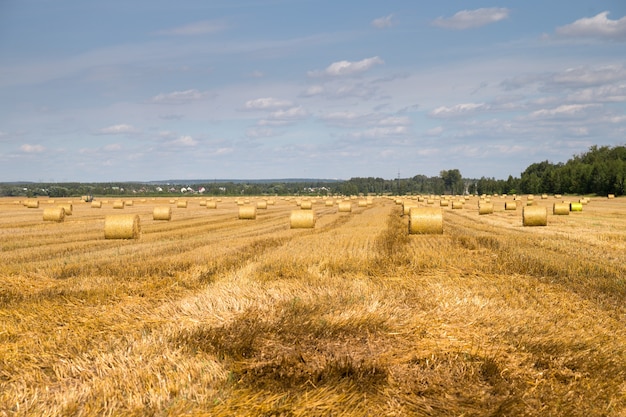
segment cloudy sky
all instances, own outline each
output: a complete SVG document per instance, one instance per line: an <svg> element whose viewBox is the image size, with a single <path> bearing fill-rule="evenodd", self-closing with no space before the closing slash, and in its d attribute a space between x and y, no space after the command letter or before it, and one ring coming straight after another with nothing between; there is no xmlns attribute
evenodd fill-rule
<svg viewBox="0 0 626 417"><path fill-rule="evenodd" d="M620 0L429 1L403 0L132 0L0 0L0 180L105 182L173 179L348 178L362 176L390 178L438 174L443 169L459 169L465 178L518 176L531 163L546 160L562 162L594 145L626 145L626 1Z"/></svg>

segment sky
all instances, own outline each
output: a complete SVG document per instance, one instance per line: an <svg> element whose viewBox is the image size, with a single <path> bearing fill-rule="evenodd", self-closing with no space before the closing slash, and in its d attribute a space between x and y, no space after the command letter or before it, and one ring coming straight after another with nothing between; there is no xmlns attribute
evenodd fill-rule
<svg viewBox="0 0 626 417"><path fill-rule="evenodd" d="M346 179L357 177L407 178L416 175L438 176L442 170L459 169L464 178L519 176L532 162L563 162L595 145L626 145L626 0L478 1L354 0L0 0L0 181L71 182L145 181L175 179L256 179L301 178Z"/></svg>

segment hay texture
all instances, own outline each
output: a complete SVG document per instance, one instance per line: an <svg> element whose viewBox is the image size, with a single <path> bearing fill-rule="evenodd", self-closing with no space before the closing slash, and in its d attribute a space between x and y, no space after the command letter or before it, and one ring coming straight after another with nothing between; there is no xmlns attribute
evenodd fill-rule
<svg viewBox="0 0 626 417"><path fill-rule="evenodd" d="M158 206L160 207L155 207L153 210L153 220L163 220L167 221L171 220L172 211L170 207L168 206Z"/></svg>
<svg viewBox="0 0 626 417"><path fill-rule="evenodd" d="M343 201L338 204L338 212L346 213L350 213L352 210L352 205L350 201Z"/></svg>
<svg viewBox="0 0 626 417"><path fill-rule="evenodd" d="M39 201L37 200L27 200L25 204L26 207L29 208L39 208Z"/></svg>
<svg viewBox="0 0 626 417"><path fill-rule="evenodd" d="M91 204L91 208L101 208L102 206L102 202L100 201L92 201Z"/></svg>
<svg viewBox="0 0 626 417"><path fill-rule="evenodd" d="M257 204L257 209L267 209L267 201L263 200L264 201L258 201Z"/></svg>
<svg viewBox="0 0 626 417"><path fill-rule="evenodd" d="M463 201L453 201L452 204L452 209L463 209L464 203Z"/></svg>
<svg viewBox="0 0 626 417"><path fill-rule="evenodd" d="M367 200L359 200L358 203L358 207L367 207L368 203L367 205Z"/></svg>
<svg viewBox="0 0 626 417"><path fill-rule="evenodd" d="M412 201L404 201L403 204L403 217L404 215L408 216L409 214L410 208L415 207L419 206L418 205L416 202Z"/></svg>
<svg viewBox="0 0 626 417"><path fill-rule="evenodd" d="M238 217L239 219L248 220L252 220L256 219L257 211L257 206L244 205L239 207L239 213Z"/></svg>
<svg viewBox="0 0 626 417"><path fill-rule="evenodd" d="M571 204L570 202L570 211L575 212L582 212L583 210L583 204L581 203L576 203L572 202Z"/></svg>
<svg viewBox="0 0 626 417"><path fill-rule="evenodd" d="M527 206L523 208L522 216L523 220L523 226L547 226L547 210L545 207L535 206Z"/></svg>
<svg viewBox="0 0 626 417"><path fill-rule="evenodd" d="M553 208L553 215L569 215L570 211L570 208L568 203L554 203Z"/></svg>
<svg viewBox="0 0 626 417"><path fill-rule="evenodd" d="M125 206L124 201L118 201L120 200L113 202L113 208L116 209L124 209Z"/></svg>
<svg viewBox="0 0 626 417"><path fill-rule="evenodd" d="M123 203L127 206L133 206L134 204L133 200L127 200Z"/></svg>
<svg viewBox="0 0 626 417"><path fill-rule="evenodd" d="M303 200L305 201L301 201L300 205L300 209L305 210L311 210L312 208L312 202L309 200Z"/></svg>
<svg viewBox="0 0 626 417"><path fill-rule="evenodd" d="M445 199L441 199L440 202L440 207L448 207L449 205L449 201Z"/></svg>
<svg viewBox="0 0 626 417"><path fill-rule="evenodd" d="M292 210L290 217L290 229L305 228L314 228L316 219L315 214L313 210Z"/></svg>
<svg viewBox="0 0 626 417"><path fill-rule="evenodd" d="M177 204L177 208L187 208L187 201L178 201Z"/></svg>
<svg viewBox="0 0 626 417"><path fill-rule="evenodd" d="M206 208L209 209L216 209L217 207L217 202L215 201L207 201L206 204Z"/></svg>
<svg viewBox="0 0 626 417"><path fill-rule="evenodd" d="M516 210L517 208L517 204L514 200L513 202L505 202L505 210Z"/></svg>
<svg viewBox="0 0 626 417"><path fill-rule="evenodd" d="M615 195L613 194L608 194L608 199L614 199L615 197Z"/></svg>
<svg viewBox="0 0 626 417"><path fill-rule="evenodd" d="M330 207L334 206L334 201L332 200L326 200L325 205L326 207Z"/></svg>
<svg viewBox="0 0 626 417"><path fill-rule="evenodd" d="M65 212L63 208L61 207L55 207L51 208L45 208L43 212L43 220L46 221L63 222L65 217Z"/></svg>
<svg viewBox="0 0 626 417"><path fill-rule="evenodd" d="M127 215L110 215L105 217L105 222L104 231L105 239L138 239L141 233L139 216L135 214L131 214Z"/></svg>
<svg viewBox="0 0 626 417"><path fill-rule="evenodd" d="M59 207L64 209L65 215L66 216L72 215L72 211L73 207L71 203L65 203L67 204L62 204L57 207Z"/></svg>
<svg viewBox="0 0 626 417"><path fill-rule="evenodd" d="M409 230L409 234L443 234L443 219L442 210L438 208L422 207L412 207L409 212L409 221L408 226Z"/></svg>
<svg viewBox="0 0 626 417"><path fill-rule="evenodd" d="M479 205L479 215L482 215L491 214L494 212L494 208L493 203L488 203L484 202Z"/></svg>

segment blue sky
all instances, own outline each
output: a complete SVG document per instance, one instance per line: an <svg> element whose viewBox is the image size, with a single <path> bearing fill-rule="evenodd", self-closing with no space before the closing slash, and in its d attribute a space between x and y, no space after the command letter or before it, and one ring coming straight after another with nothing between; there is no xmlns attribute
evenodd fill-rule
<svg viewBox="0 0 626 417"><path fill-rule="evenodd" d="M186 1L0 0L0 181L69 181L92 182L230 178L245 179L305 177L346 179L359 176L391 178L438 174L443 169L459 169L465 178L518 176L531 163L546 160L562 162L594 145L626 145L626 4L623 0L511 1L466 1L218 0Z"/></svg>

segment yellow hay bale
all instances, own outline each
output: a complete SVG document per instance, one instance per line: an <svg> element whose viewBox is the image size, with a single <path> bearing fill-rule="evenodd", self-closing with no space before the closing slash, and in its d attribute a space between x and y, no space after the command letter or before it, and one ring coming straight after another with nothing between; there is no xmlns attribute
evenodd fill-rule
<svg viewBox="0 0 626 417"><path fill-rule="evenodd" d="M338 203L338 211L341 212L348 213L352 211L352 205L350 201L343 201Z"/></svg>
<svg viewBox="0 0 626 417"><path fill-rule="evenodd" d="M515 201L511 202L505 202L505 210L515 210L517 209L517 205Z"/></svg>
<svg viewBox="0 0 626 417"><path fill-rule="evenodd" d="M434 199L428 198L430 199L427 199L426 203L429 205L434 205Z"/></svg>
<svg viewBox="0 0 626 417"><path fill-rule="evenodd" d="M531 201L534 200L534 195L531 194L527 196L527 200Z"/></svg>
<svg viewBox="0 0 626 417"><path fill-rule="evenodd" d="M579 203L580 203L584 205L588 204L588 201L590 201L586 198L581 198L580 200L579 198Z"/></svg>
<svg viewBox="0 0 626 417"><path fill-rule="evenodd" d="M542 194L541 197L541 199L547 199L548 197L548 195L546 194Z"/></svg>
<svg viewBox="0 0 626 417"><path fill-rule="evenodd" d="M408 215L411 207L415 207L419 206L413 201L404 201L403 204L403 215Z"/></svg>
<svg viewBox="0 0 626 417"><path fill-rule="evenodd" d="M452 209L463 209L464 203L461 201L453 201L452 204Z"/></svg>
<svg viewBox="0 0 626 417"><path fill-rule="evenodd" d="M27 200L25 204L26 207L29 208L39 208L39 201L37 200Z"/></svg>
<svg viewBox="0 0 626 417"><path fill-rule="evenodd" d="M523 208L522 216L523 220L523 226L547 226L547 210L545 207L535 206L527 206Z"/></svg>
<svg viewBox="0 0 626 417"><path fill-rule="evenodd" d="M201 200L199 203L200 206L202 207L206 207L207 201L205 200Z"/></svg>
<svg viewBox="0 0 626 417"><path fill-rule="evenodd" d="M267 209L267 201L263 201L265 200L261 201L258 201L257 204L257 209Z"/></svg>
<svg viewBox="0 0 626 417"><path fill-rule="evenodd" d="M65 210L61 207L54 207L50 208L45 208L43 212L43 219L44 221L48 221L63 222L65 217Z"/></svg>
<svg viewBox="0 0 626 417"><path fill-rule="evenodd" d="M304 210L308 210L312 209L312 202L307 200L305 200L300 202L300 208Z"/></svg>
<svg viewBox="0 0 626 417"><path fill-rule="evenodd" d="M130 214L126 215L110 215L105 217L105 222L104 231L105 239L138 239L141 233L139 216L135 214Z"/></svg>
<svg viewBox="0 0 626 417"><path fill-rule="evenodd" d="M133 200L128 200L124 201L125 206L133 206L134 204Z"/></svg>
<svg viewBox="0 0 626 417"><path fill-rule="evenodd" d="M555 194L554 197L558 199L562 198L562 195L560 194Z"/></svg>
<svg viewBox="0 0 626 417"><path fill-rule="evenodd" d="M494 210L494 208L493 203L489 203L483 202L483 203L479 205L479 215L492 214Z"/></svg>
<svg viewBox="0 0 626 417"><path fill-rule="evenodd" d="M238 218L241 219L253 220L256 219L257 211L257 210L256 206L247 205L243 205L239 207L239 213Z"/></svg>
<svg viewBox="0 0 626 417"><path fill-rule="evenodd" d="M583 208L583 204L581 203L576 203L572 202L571 204L570 202L570 211L575 212L582 212Z"/></svg>
<svg viewBox="0 0 626 417"><path fill-rule="evenodd" d="M290 217L290 228L294 229L297 228L314 228L315 224L315 214L313 210L301 210L292 210Z"/></svg>
<svg viewBox="0 0 626 417"><path fill-rule="evenodd" d="M216 209L217 207L217 202L215 201L207 201L206 204L207 209Z"/></svg>
<svg viewBox="0 0 626 417"><path fill-rule="evenodd" d="M615 195L613 194L608 194L608 199L614 199L615 197Z"/></svg>
<svg viewBox="0 0 626 417"><path fill-rule="evenodd" d="M153 210L153 220L164 220L168 221L171 220L171 216L172 212L170 207L168 206L158 206L160 207L155 207Z"/></svg>
<svg viewBox="0 0 626 417"><path fill-rule="evenodd" d="M334 204L334 200L326 200L325 205L327 207L332 207Z"/></svg>
<svg viewBox="0 0 626 417"><path fill-rule="evenodd" d="M358 203L358 207L367 207L367 200L359 200Z"/></svg>
<svg viewBox="0 0 626 417"><path fill-rule="evenodd" d="M58 207L64 208L65 216L73 215L72 214L73 207L71 203L67 203L65 204L60 204Z"/></svg>
<svg viewBox="0 0 626 417"><path fill-rule="evenodd" d="M447 207L449 205L449 201L446 199L441 199L440 202L440 207Z"/></svg>
<svg viewBox="0 0 626 417"><path fill-rule="evenodd" d="M117 200L119 201L114 201L113 206L114 209L124 209L125 205L123 201Z"/></svg>
<svg viewBox="0 0 626 417"><path fill-rule="evenodd" d="M569 204L565 203L554 203L553 206L553 215L569 215L570 211L570 209Z"/></svg>
<svg viewBox="0 0 626 417"><path fill-rule="evenodd" d="M102 202L100 201L92 201L91 204L91 208L101 208L102 206Z"/></svg>
<svg viewBox="0 0 626 417"><path fill-rule="evenodd" d="M528 206L533 206L535 205L535 201L533 200L528 200L526 204Z"/></svg>
<svg viewBox="0 0 626 417"><path fill-rule="evenodd" d="M169 202L169 204L175 204L176 202L176 200L174 199L170 199Z"/></svg>
<svg viewBox="0 0 626 417"><path fill-rule="evenodd" d="M426 207L412 207L409 212L409 221L408 226L409 230L409 234L443 234L443 219L442 210L438 208Z"/></svg>
<svg viewBox="0 0 626 417"><path fill-rule="evenodd" d="M188 203L186 202L188 201L182 201L182 200L177 202L177 208L187 208Z"/></svg>
<svg viewBox="0 0 626 417"><path fill-rule="evenodd" d="M275 205L275 201L274 199L271 199L267 200L267 205Z"/></svg>

